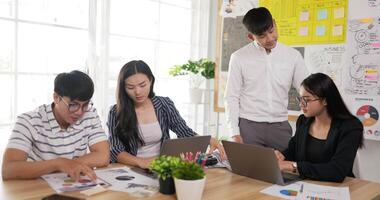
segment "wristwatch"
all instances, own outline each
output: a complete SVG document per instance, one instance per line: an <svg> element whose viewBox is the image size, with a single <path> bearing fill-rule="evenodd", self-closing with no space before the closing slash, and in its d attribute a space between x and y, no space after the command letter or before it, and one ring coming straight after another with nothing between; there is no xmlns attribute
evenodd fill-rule
<svg viewBox="0 0 380 200"><path fill-rule="evenodd" d="M295 173L297 172L297 162L293 162L292 165L292 169L293 167L292 172Z"/></svg>

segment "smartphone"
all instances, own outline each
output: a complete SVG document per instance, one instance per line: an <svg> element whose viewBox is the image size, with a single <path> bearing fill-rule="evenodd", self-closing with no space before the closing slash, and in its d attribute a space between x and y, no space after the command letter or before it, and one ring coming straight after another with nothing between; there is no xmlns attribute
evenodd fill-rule
<svg viewBox="0 0 380 200"><path fill-rule="evenodd" d="M84 200L86 199L75 197L62 195L60 194L54 194L47 196L41 199L44 200Z"/></svg>
<svg viewBox="0 0 380 200"><path fill-rule="evenodd" d="M149 177L153 179L157 179L157 175L148 169L144 169L137 167L132 167L131 170L139 174Z"/></svg>

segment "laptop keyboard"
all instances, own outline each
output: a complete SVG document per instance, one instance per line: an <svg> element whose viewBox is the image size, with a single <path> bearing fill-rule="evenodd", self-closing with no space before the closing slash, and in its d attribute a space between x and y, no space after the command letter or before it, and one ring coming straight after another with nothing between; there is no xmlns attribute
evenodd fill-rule
<svg viewBox="0 0 380 200"><path fill-rule="evenodd" d="M286 173L282 173L283 178L284 182L285 183L300 179L298 175L296 174Z"/></svg>

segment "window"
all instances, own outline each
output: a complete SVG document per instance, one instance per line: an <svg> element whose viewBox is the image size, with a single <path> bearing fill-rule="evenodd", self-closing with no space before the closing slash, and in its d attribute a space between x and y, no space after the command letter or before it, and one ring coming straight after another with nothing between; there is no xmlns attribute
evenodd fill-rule
<svg viewBox="0 0 380 200"><path fill-rule="evenodd" d="M18 114L29 111L42 104L51 102L53 93L53 80L57 73L64 71L69 71L74 69L85 70L87 60L89 35L95 33L89 33L88 27L89 21L89 0L68 0L64 1L56 0L34 0L36 1L22 0L15 1L9 0L0 0L0 29L2 30L0 34L0 57L0 89L4 94L0 101L0 105L2 112L0 114L0 130L8 130L10 125L15 119Z"/></svg>
<svg viewBox="0 0 380 200"><path fill-rule="evenodd" d="M4 131L11 126L18 114L29 111L42 104L52 102L53 81L57 73L70 71L76 69L88 72L94 80L96 86L94 100L96 106L101 117L105 122L110 105L115 104L115 95L117 76L121 67L127 62L134 59L144 60L151 68L156 77L155 91L158 95L169 96L174 100L181 114L186 118L188 109L177 103L185 101L187 90L187 81L178 80L169 79L168 70L171 66L186 62L190 57L191 49L199 47L191 44L192 16L194 12L192 5L194 0L64 0L0 0L0 89L5 93L0 101L0 130ZM177 95L171 94L172 90L179 91L180 97L176 99Z"/></svg>
<svg viewBox="0 0 380 200"><path fill-rule="evenodd" d="M115 104L115 92L117 81L117 76L121 67L129 61L134 60L144 60L151 68L156 78L155 89L156 94L164 96L170 96L180 110L182 115L186 116L187 109L183 109L176 103L184 101L181 97L186 96L187 89L183 90L184 84L177 80L175 84L170 84L169 76L168 72L170 67L176 64L180 64L185 62L190 58L191 50L191 14L192 16L191 0L163 0L159 1L145 0L134 1L132 0L113 0L110 3L109 51L108 60L109 69L107 77L108 83L106 95L109 95L105 107L108 109L110 105ZM174 95L169 91L178 91L179 95Z"/></svg>

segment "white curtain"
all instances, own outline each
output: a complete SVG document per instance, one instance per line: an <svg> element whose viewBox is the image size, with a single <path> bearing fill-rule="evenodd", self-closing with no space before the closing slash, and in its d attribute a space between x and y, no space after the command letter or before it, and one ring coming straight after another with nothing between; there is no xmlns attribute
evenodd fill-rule
<svg viewBox="0 0 380 200"><path fill-rule="evenodd" d="M201 58L205 58L209 56L208 53L209 40L210 24L210 7L211 1L209 0L192 0L192 6L193 10L192 19L192 27L191 42L192 46L191 51L191 59L197 60Z"/></svg>

